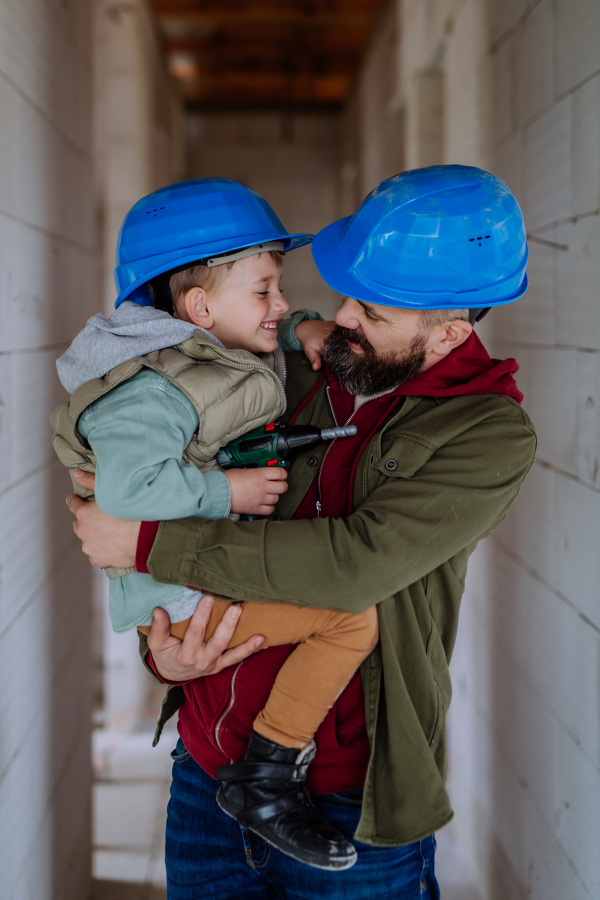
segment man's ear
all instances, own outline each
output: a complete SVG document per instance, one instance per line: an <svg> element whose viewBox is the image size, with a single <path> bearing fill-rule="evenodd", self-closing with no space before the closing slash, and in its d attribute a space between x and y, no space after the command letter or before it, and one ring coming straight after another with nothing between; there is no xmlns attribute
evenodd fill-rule
<svg viewBox="0 0 600 900"><path fill-rule="evenodd" d="M437 332L434 337L435 344L430 348L430 352L441 359L465 342L469 337L473 330L473 326L467 321L460 319L456 319L448 322L435 331Z"/></svg>
<svg viewBox="0 0 600 900"><path fill-rule="evenodd" d="M187 291L182 299L182 304L188 317L188 321L203 328L208 329L212 327L214 323L213 316L208 304L208 298L206 290L198 286Z"/></svg>

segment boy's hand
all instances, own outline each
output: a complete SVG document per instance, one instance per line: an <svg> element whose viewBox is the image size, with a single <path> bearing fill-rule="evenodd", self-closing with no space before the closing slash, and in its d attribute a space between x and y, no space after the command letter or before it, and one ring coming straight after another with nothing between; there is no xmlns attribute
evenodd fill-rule
<svg viewBox="0 0 600 900"><path fill-rule="evenodd" d="M321 355L325 342L335 323L332 321L307 320L299 323L295 328L295 334L312 366L315 371L321 368Z"/></svg>
<svg viewBox="0 0 600 900"><path fill-rule="evenodd" d="M276 466L262 468L250 469L230 469L225 472L230 484L231 496L231 512L240 514L255 515L271 515L274 511L274 507L279 498L287 489L287 472L284 468Z"/></svg>

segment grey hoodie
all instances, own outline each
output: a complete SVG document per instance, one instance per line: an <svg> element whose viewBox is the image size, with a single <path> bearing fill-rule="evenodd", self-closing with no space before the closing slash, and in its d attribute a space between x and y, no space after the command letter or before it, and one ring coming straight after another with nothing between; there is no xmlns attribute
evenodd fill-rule
<svg viewBox="0 0 600 900"><path fill-rule="evenodd" d="M187 340L198 329L218 346L223 348L223 344L209 332L190 323L174 318L166 312L126 300L108 319L100 313L91 317L82 331L76 336L68 350L56 362L60 382L71 395L80 386L90 380L104 376L112 369L124 362L160 349L173 346Z"/></svg>

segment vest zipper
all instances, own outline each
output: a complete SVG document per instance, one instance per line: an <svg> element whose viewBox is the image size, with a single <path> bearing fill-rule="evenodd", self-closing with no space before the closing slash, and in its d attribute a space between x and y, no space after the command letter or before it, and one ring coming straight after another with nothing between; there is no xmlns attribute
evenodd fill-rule
<svg viewBox="0 0 600 900"><path fill-rule="evenodd" d="M235 703L235 684L237 675L244 661L243 659L235 669L232 678L230 688L230 698L228 706L219 718L215 726L214 733L216 743L219 749L224 752L220 742L219 734L222 726L225 720L232 710Z"/></svg>
<svg viewBox="0 0 600 900"><path fill-rule="evenodd" d="M285 395L285 389L284 385L279 377L269 366L262 364L257 365L249 363L243 363L230 360L223 356L218 352L218 348L212 348L216 356L217 356L229 365L236 368L243 369L259 369L267 372L271 374L281 389L283 395L284 407L284 413L287 408L287 401ZM284 356L284 367L285 365L285 354Z"/></svg>

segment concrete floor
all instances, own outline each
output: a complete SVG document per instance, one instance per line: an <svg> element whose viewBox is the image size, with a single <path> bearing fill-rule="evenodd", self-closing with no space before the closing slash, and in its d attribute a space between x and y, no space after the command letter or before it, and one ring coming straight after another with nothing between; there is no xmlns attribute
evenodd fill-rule
<svg viewBox="0 0 600 900"><path fill-rule="evenodd" d="M95 752L96 768L99 773L94 790L94 876L92 900L166 900L166 883L164 863L164 830L170 782L170 753L176 742L175 731L165 733L158 747L152 748L152 732L143 732L127 735L115 740L101 730L95 733ZM442 900L479 900L454 830L451 824L437 834L438 848L436 867Z"/></svg>

